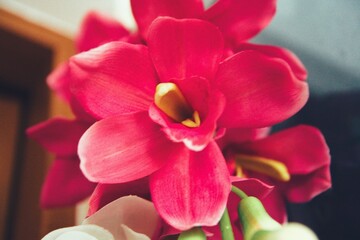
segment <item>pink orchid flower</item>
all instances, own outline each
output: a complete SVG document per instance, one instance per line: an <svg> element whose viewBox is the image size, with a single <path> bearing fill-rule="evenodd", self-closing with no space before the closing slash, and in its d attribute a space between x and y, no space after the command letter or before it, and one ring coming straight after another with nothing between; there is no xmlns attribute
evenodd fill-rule
<svg viewBox="0 0 360 240"><path fill-rule="evenodd" d="M115 41L121 41L133 43L145 42L145 36L152 21L160 15L171 16L178 18L183 18L190 17L204 19L218 25L227 40L226 45L233 45L236 52L254 48L259 51L272 57L277 57L286 61L299 79L306 79L306 69L294 54L285 49L271 46L266 46L245 44L239 45L241 43L255 35L269 23L275 12L276 4L275 0L238 1L224 0L218 1L208 9L205 9L202 1L197 0L177 1L148 1L144 2L134 0L132 3L133 12L143 39L142 40L139 33L132 33L115 20L96 12L89 12L85 17L75 40L75 43L77 52L87 51L108 42ZM54 174L55 170L50 170L42 191L42 207L53 207L71 205L84 198L84 192L76 192L74 196L58 195L69 193L66 185L62 191L55 191L60 194L54 194L54 190L62 187L56 182L60 182L54 178L64 179L75 178L71 181L73 185L78 185L82 184L83 180L77 180L83 178L83 174L76 175L75 172L79 172L79 168L76 165L78 160L74 151L69 157L77 160L64 164L64 160L58 163L54 162L52 169L58 169L60 164L62 171ZM73 112L77 117L77 123L73 127L78 126L80 122L90 122L82 124L85 126L96 121L88 116L72 99L70 88L71 80L68 62L65 62L57 68L48 76L47 81L50 88L55 91L58 95L71 104ZM47 128L39 128L40 130L36 135L40 136L42 135L57 139L56 135L49 136L46 132ZM65 155L60 152L56 152L57 155ZM86 183L88 187L92 183ZM62 130L67 131L66 127ZM73 167L77 169L70 169Z"/></svg>
<svg viewBox="0 0 360 240"><path fill-rule="evenodd" d="M51 232L42 238L42 240L72 240L76 239L93 240L144 240L157 239L154 237L158 236L161 226L161 220L156 211L152 203L148 201L135 196L126 196L113 201L91 216L84 220L83 224L78 226L59 229Z"/></svg>
<svg viewBox="0 0 360 240"><path fill-rule="evenodd" d="M319 130L313 127L305 125L300 125L254 140L247 141L238 137L235 139L231 136L248 136L248 130L240 129L229 129L223 139L220 139L223 150L228 162L237 164L237 173L243 177L250 177L257 178L268 184L276 186L270 196L262 201L270 215L276 220L281 223L286 221L286 213L285 202L301 203L306 202L331 187L330 166L330 159L329 150L323 136Z"/></svg>
<svg viewBox="0 0 360 240"><path fill-rule="evenodd" d="M296 78L286 62L254 51L244 51L221 61L224 51L224 43L221 32L209 22L193 19L179 20L163 17L154 21L148 32L148 47L141 45L133 45L121 42L112 42L73 57L70 62L73 84L72 89L78 103L86 112L99 120L86 131L79 143L79 154L81 161L81 168L89 180L102 183L121 183L135 180L150 175L150 189L153 201L161 216L176 229L184 230L196 226L209 226L217 224L225 208L230 188L230 180L224 157L214 139L222 134L223 129L231 127L263 127L282 121L297 112L304 104L309 96L307 83Z"/></svg>
<svg viewBox="0 0 360 240"><path fill-rule="evenodd" d="M269 46L264 46L256 45L249 47L251 44L239 44L255 35L270 22L275 12L276 1L268 1L258 0L250 2L241 0L237 1L222 0L218 1L208 9L204 9L202 1L150 1L146 2L147 8L144 8L144 2L136 1L132 1L133 11L139 28L139 32L145 35L152 20L161 15L166 15L180 18L191 17L205 19L219 26L228 41L232 43L236 47L235 51L241 51L256 47L256 50L266 54L272 57L277 57L287 61L289 65L299 79L306 79L306 71L301 62L292 53L285 49ZM140 37L137 33L132 33L115 20L96 12L90 12L85 17L75 41L77 52L81 52L86 51L108 42L115 41L122 41L134 43L139 43L142 41ZM67 196L67 193L73 192L68 190L69 185L60 186L60 181L55 179L65 179L74 178L71 181L73 186L81 185L83 181L83 176L76 165L78 161L75 152L71 154L66 154L68 160L73 158L73 161L60 161L58 164L56 159L45 181L42 193L42 207L53 207L70 205L74 204L85 197L85 192L80 191L71 196ZM87 126L95 121L85 113L72 100L70 89L71 78L68 63L67 61L54 70L47 78L48 85L60 96L65 100L71 103L73 111L77 117L77 121L69 120L67 126L72 122L78 122L73 124L72 128L81 125L80 130ZM48 137L60 139L55 135L49 136L46 132L48 127L34 127L33 130L38 132L29 135L37 135L38 141L46 141L46 139L38 140L41 135ZM60 151L55 154L63 157L64 154ZM62 187L64 191L54 191ZM92 183L85 183L86 186L92 186ZM57 124L61 133L61 124ZM44 126L48 123L39 124ZM65 126L63 131L68 130ZM271 51L267 50L270 48L274 49ZM61 168L62 171L55 170ZM298 76L302 74L302 78ZM54 119L54 122L59 121Z"/></svg>

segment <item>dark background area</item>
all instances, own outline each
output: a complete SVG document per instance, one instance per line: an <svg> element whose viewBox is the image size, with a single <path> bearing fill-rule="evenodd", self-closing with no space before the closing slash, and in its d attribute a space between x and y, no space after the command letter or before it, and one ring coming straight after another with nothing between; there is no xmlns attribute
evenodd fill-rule
<svg viewBox="0 0 360 240"><path fill-rule="evenodd" d="M278 5L276 17L268 27L254 41L258 43L276 45L288 48L297 54L307 68L309 73L308 80L311 92L309 101L303 109L290 120L274 128L278 130L299 124L309 124L321 130L329 146L332 159L331 166L331 173L333 184L331 189L305 204L288 204L289 220L304 223L315 231L321 240L349 240L360 239L360 99L360 1L354 0L339 1L333 0L278 0Z"/></svg>
<svg viewBox="0 0 360 240"><path fill-rule="evenodd" d="M303 110L287 122L277 128L284 128L299 124L307 124L318 127L322 132L329 146L331 155L331 164L332 188L318 196L309 203L301 204L288 204L289 221L301 222L313 229L321 240L336 240L360 239L360 233L359 229L360 225L360 193L359 189L360 177L360 113L359 109L360 99L360 90L351 92L319 96L313 95Z"/></svg>

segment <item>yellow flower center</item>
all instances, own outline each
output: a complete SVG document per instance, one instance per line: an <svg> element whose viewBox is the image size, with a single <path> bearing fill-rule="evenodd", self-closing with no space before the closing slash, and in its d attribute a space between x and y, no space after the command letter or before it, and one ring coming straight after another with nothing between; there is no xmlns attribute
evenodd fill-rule
<svg viewBox="0 0 360 240"><path fill-rule="evenodd" d="M200 126L201 120L200 122L200 117L198 112L193 110L184 97L179 89L176 84L172 83L161 83L157 85L154 98L155 105L165 113L169 117L173 119L174 121L179 122L188 127L196 127Z"/></svg>
<svg viewBox="0 0 360 240"><path fill-rule="evenodd" d="M285 182L290 180L290 175L287 168L283 163L276 160L261 157L243 154L237 154L235 158L235 159L237 166L236 173L237 171L237 176L242 177L244 177L243 169L247 169L249 170L258 172L269 176L281 181Z"/></svg>

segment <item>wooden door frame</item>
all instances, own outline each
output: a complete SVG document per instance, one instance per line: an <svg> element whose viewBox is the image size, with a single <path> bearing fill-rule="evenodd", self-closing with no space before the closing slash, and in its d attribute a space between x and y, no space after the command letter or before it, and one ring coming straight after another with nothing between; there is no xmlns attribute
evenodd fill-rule
<svg viewBox="0 0 360 240"><path fill-rule="evenodd" d="M52 68L53 68L70 57L74 52L74 44L72 39L43 26L40 26L20 16L0 7L0 28L7 31L15 34L21 37L50 49L52 53ZM53 210L42 210L41 215L41 225L39 231L41 236L52 230L60 227L64 227L64 225L73 225L75 220L75 207L67 208ZM49 117L60 115L67 116L71 116L68 106L60 100L49 90L49 99L46 100L49 102L49 109L45 110L48 112ZM53 156L44 152L44 153L44 174L53 159ZM32 155L26 150L25 154Z"/></svg>

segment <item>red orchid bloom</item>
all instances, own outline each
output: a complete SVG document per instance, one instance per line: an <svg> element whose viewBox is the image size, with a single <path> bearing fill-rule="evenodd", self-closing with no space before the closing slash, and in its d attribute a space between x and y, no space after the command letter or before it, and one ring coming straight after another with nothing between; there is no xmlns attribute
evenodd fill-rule
<svg viewBox="0 0 360 240"><path fill-rule="evenodd" d="M71 205L84 199L90 195L95 188L95 184L88 181L82 173L79 167L79 159L77 155L77 145L81 136L90 125L89 123L59 118L54 118L33 126L27 130L28 136L41 144L46 149L56 155L55 160L48 172L42 188L40 203L42 207L47 208Z"/></svg>
<svg viewBox="0 0 360 240"><path fill-rule="evenodd" d="M218 25L222 31L231 42L242 42L256 34L269 23L275 12L276 1L253 1L250 3L246 1L233 1L223 0L219 1L209 9L205 11L202 1L177 1L176 3L172 1L148 1L146 4L147 8L144 8L144 2L136 1L132 1L133 11L139 27L139 31L144 35L153 19L161 15L166 15L181 18L190 17L194 17L206 19ZM90 12L85 17L76 40L77 53L89 50L107 42L116 41L122 41L134 43L141 42L140 38L136 33L132 34L117 21L108 17L95 12ZM72 102L69 85L71 80L68 63L67 61L57 68L48 76L47 81L48 85L60 96L67 101L71 102L72 108L76 116L82 121L94 122L93 118L89 120L87 115L82 113L82 109L76 106L76 103ZM298 59L290 53L280 48L281 54L270 53L270 56L278 57L287 61L289 65L306 72L304 67ZM244 45L236 48L236 51L246 50ZM44 203L43 206L56 206L52 203ZM46 180L45 185L50 186L52 185L50 180ZM259 45L257 50L262 51L262 49ZM68 171L64 171L65 175L73 169Z"/></svg>
<svg viewBox="0 0 360 240"><path fill-rule="evenodd" d="M244 177L252 177L257 178L271 185L276 186L270 196L263 201L264 205L271 216L282 224L286 219L286 215L285 202L301 203L306 202L331 187L330 166L330 159L329 150L323 136L319 130L313 127L305 125L299 125L270 135L253 141L243 141L225 136L224 138L227 144L221 139L223 148L228 162L235 162L242 172L240 175ZM244 129L228 129L227 134L236 135L243 135ZM248 130L244 130L246 136Z"/></svg>
<svg viewBox="0 0 360 240"><path fill-rule="evenodd" d="M178 1L176 4L171 1L149 1L147 4L148 8L144 8L143 2L135 1L132 2L133 10L141 33L147 32L150 24L153 19L160 15L167 15L180 18L191 17L196 17L208 20L218 25L227 38L234 42L241 42L253 36L269 23L275 11L276 1L253 1L249 3L245 1L227 1L220 0L209 9L205 10L202 1ZM141 39L136 33L132 34L117 21L108 17L95 12L90 12L84 19L75 43L78 52L83 52L110 41L122 41L134 43L140 43ZM83 112L81 108L74 103L71 98L70 87L71 78L69 70L68 62L66 62L52 72L47 79L48 85L60 96L67 101L71 103L73 110L79 122L87 121L89 124L96 121ZM57 197L57 195L52 195L52 191L44 189L59 189L60 185L55 183L54 177L49 177L55 174L49 173L44 185L42 196L42 206L54 207L77 203L75 199L82 199L84 194L70 198ZM296 57L286 50L280 48L276 51L263 51L263 47L256 45L257 50L274 57L278 57L288 62L289 65L297 76L296 70L307 72L301 63ZM80 172L76 166L77 169L70 169L62 171L63 174L57 173L62 179L69 178L69 172ZM41 131L36 133L38 136L42 135L47 136L46 128L33 128ZM238 45L236 51L246 50L249 45ZM84 177L79 173L79 176L74 175L74 179L81 179ZM75 151L70 158L77 159ZM62 199L73 199L73 201L66 201L62 203ZM64 162L55 163L52 168L57 169L56 165ZM75 167L77 160L71 162ZM73 127L79 126L76 122ZM53 135L50 137L54 138L57 136ZM64 189L63 194L68 190ZM56 155L62 155L60 152ZM89 183L86 185L93 185Z"/></svg>
<svg viewBox="0 0 360 240"><path fill-rule="evenodd" d="M306 82L297 79L286 62L254 51L244 51L221 61L224 49L224 44L221 32L209 22L193 19L178 20L164 17L156 19L148 31L148 47L141 45L133 45L121 42L112 42L73 57L70 62L73 84L72 89L76 99L86 112L99 120L86 131L79 143L79 153L82 171L92 181L103 183L119 183L131 181L150 175L150 189L153 201L161 216L174 227L183 230L199 225L208 226L217 224L224 210L230 189L230 180L224 157L213 138L221 134L223 129L230 127L262 127L282 121L298 111L308 99L308 87Z"/></svg>

